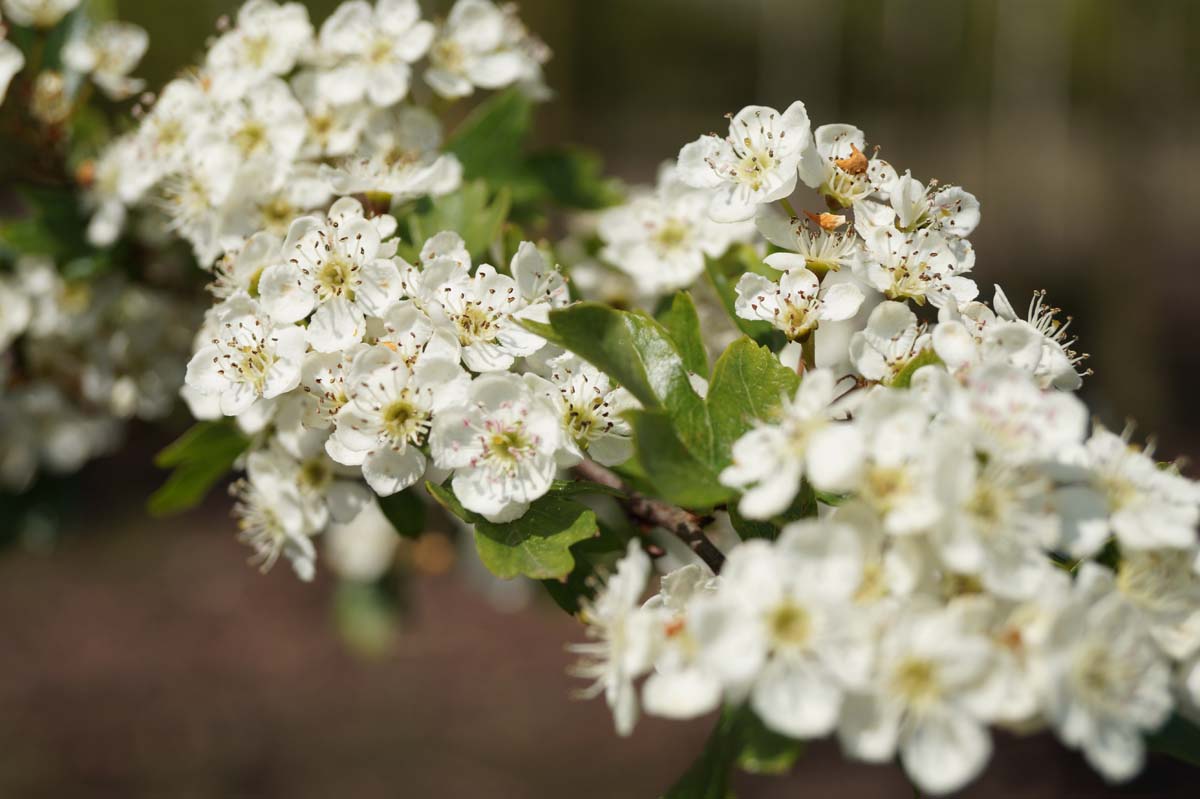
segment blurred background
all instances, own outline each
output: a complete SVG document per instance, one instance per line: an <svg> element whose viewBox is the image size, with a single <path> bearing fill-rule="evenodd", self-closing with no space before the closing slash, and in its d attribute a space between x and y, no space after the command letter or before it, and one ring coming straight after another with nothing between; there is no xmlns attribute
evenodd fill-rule
<svg viewBox="0 0 1200 799"><path fill-rule="evenodd" d="M572 701L563 643L581 638L579 625L547 602L506 614L491 588L444 573L448 560L402 588L407 608L392 635L364 658L336 632L339 602L330 582L302 585L283 568L264 578L245 566L220 494L189 516L153 523L140 513L145 497L161 480L148 460L170 435L146 430L119 456L92 464L77 480L76 502L56 509L69 534L53 541L35 524L7 533L18 543L0 554L0 797L324 797L328 796L647 797L658 795L697 755L711 723L643 722L631 739L616 739L604 704ZM1137 436L1157 434L1162 459L1199 455L1200 289L1200 3L1182 0L522 0L522 17L555 51L546 75L558 98L539 112L539 137L587 145L604 155L610 172L630 182L651 182L658 163L744 105L805 101L814 124L852 121L900 170L964 186L982 201L975 276L989 299L992 281L1002 283L1017 308L1038 288L1074 317L1079 349L1093 354L1083 395L1099 418L1113 428L1138 419ZM1080 760L1044 737L999 740L996 759L967 796L1194 796L1195 774L1157 759L1139 781L1118 791L1107 788ZM200 55L218 17L238 7L227 0L119 0L120 15L149 29L152 44L140 73L155 87ZM844 765L833 746L816 746L790 780L742 779L741 797L911 795L897 768ZM335 0L306 2L318 24ZM450 3L423 1L427 14L443 13Z"/></svg>

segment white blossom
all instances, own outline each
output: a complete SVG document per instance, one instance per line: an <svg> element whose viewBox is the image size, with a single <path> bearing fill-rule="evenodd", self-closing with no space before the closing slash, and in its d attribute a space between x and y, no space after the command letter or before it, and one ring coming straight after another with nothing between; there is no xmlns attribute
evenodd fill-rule
<svg viewBox="0 0 1200 799"><path fill-rule="evenodd" d="M858 371L867 379L887 382L898 375L914 358L929 347L930 337L918 322L915 314L904 303L885 301L874 308L868 318L866 327L851 336L849 351L850 357Z"/></svg>
<svg viewBox="0 0 1200 799"><path fill-rule="evenodd" d="M747 238L748 225L716 222L707 216L708 193L691 187L680 181L675 164L669 163L660 168L657 188L634 195L629 202L604 212L598 221L597 231L606 245L600 255L618 269L632 277L643 294L660 295L686 287L695 281L704 271L706 257L720 257L734 242Z"/></svg>
<svg viewBox="0 0 1200 799"><path fill-rule="evenodd" d="M558 409L565 434L564 444L559 465L571 466L588 457L605 466L614 466L626 462L633 454L632 429L623 416L625 411L641 407L626 389L617 385L605 374L577 357L568 354L551 360L548 379L527 375L531 387L547 396Z"/></svg>
<svg viewBox="0 0 1200 799"><path fill-rule="evenodd" d="M556 453L562 447L564 438L559 412L547 397L533 392L517 374L484 374L471 382L465 405L446 409L435 417L430 435L431 453L438 467L453 471L451 486L464 507L496 522L510 521L523 515L530 504L548 491L556 473Z"/></svg>
<svg viewBox="0 0 1200 799"><path fill-rule="evenodd" d="M651 566L649 560L636 540L629 543L625 556L618 562L615 573L606 580L603 590L586 606L581 615L588 627L588 635L595 641L569 646L571 651L582 657L571 673L594 682L583 692L584 696L595 696L602 693L613 712L618 735L630 735L638 715L637 694L632 682L650 666L653 644L652 629L653 615L643 610L638 604L645 589Z"/></svg>
<svg viewBox="0 0 1200 799"><path fill-rule="evenodd" d="M461 182L461 164L454 156L440 153L442 138L440 122L431 114L420 107L399 107L393 110L374 112L365 127L360 145L352 154L337 161L333 167L324 167L323 173L333 189L340 194L374 191L390 193L394 200L416 197L424 194L441 195L457 189Z"/></svg>
<svg viewBox="0 0 1200 799"><path fill-rule="evenodd" d="M261 398L270 399L292 390L299 384L302 358L305 350L305 334L302 328L290 325L276 327L253 299L238 293L213 309L212 339L194 353L187 369L187 384L198 392L219 397L221 411L226 415L239 415Z"/></svg>
<svg viewBox="0 0 1200 799"><path fill-rule="evenodd" d="M337 412L333 440L337 446L331 451L342 464L361 465L363 477L379 496L391 495L418 482L425 475L427 460L423 450L436 412L453 407L461 407L467 399L468 376L456 360L435 356L419 357L411 368L402 356L386 347L358 356L346 377L347 400Z"/></svg>
<svg viewBox="0 0 1200 799"><path fill-rule="evenodd" d="M1036 679L1046 716L1066 746L1081 749L1089 762L1109 780L1127 780L1140 770L1146 754L1141 732L1156 730L1171 712L1170 670L1144 627L1138 623L1136 611L1112 591L1113 575L1105 568L1089 562L1081 567L1070 604L1060 615L1035 665Z"/></svg>
<svg viewBox="0 0 1200 799"><path fill-rule="evenodd" d="M318 351L333 352L354 344L365 335L366 314L380 315L399 298L401 291L400 275L394 263L380 256L381 240L379 229L364 217L362 205L352 198L341 198L330 210L325 218L304 217L293 222L283 246L283 261L263 271L259 285L263 306L278 324L291 324L312 316L306 329L308 342Z"/></svg>
<svg viewBox="0 0 1200 799"><path fill-rule="evenodd" d="M767 321L784 333L790 341L802 341L815 331L821 321L839 321L851 318L856 314L864 299L861 289L851 283L840 283L826 288L821 286L818 277L806 268L801 267L785 272L777 283L755 273L745 273L736 284L737 299L735 309L738 316L745 319Z"/></svg>
<svg viewBox="0 0 1200 799"><path fill-rule="evenodd" d="M321 27L319 42L323 53L334 60L335 65L318 76L317 85L322 95L337 104L355 103L365 98L375 105L385 107L398 103L408 94L412 64L426 54L434 35L433 24L420 20L420 11L416 0L377 0L374 8L365 0L350 0L341 4Z"/></svg>
<svg viewBox="0 0 1200 799"><path fill-rule="evenodd" d="M439 27L429 52L429 66L423 75L424 79L438 95L450 99L470 96L475 88L498 89L523 80L535 79L540 69L540 53L525 46L524 39L512 37L514 31L508 16L490 0L457 0L444 23Z"/></svg>
<svg viewBox="0 0 1200 799"><path fill-rule="evenodd" d="M883 190L896 180L895 170L884 160L866 154L867 146L863 132L854 126L842 124L818 126L805 148L798 166L800 178L807 186L815 189L836 207L849 208Z"/></svg>
<svg viewBox="0 0 1200 799"><path fill-rule="evenodd" d="M289 2L281 5L271 0L247 0L239 10L234 28L221 36L211 47L206 57L206 67L217 77L214 81L216 90L222 97L233 98L269 78L285 76L312 48L313 31L306 8L301 3Z"/></svg>
<svg viewBox="0 0 1200 799"><path fill-rule="evenodd" d="M760 205L789 197L795 189L801 155L812 139L805 105L797 100L781 114L770 107L748 106L731 118L728 137L722 138L711 134L702 137L681 149L678 160L680 178L689 185L711 192L709 212L715 221L736 222L752 218Z"/></svg>
<svg viewBox="0 0 1200 799"><path fill-rule="evenodd" d="M150 38L144 29L130 23L112 21L101 24L80 37L73 38L64 45L62 55L63 63L70 69L89 76L113 100L123 100L142 90L145 81L128 77L147 50Z"/></svg>
<svg viewBox="0 0 1200 799"><path fill-rule="evenodd" d="M5 98L10 84L15 75L23 69L25 62L24 56L20 49L6 38L0 38L0 104Z"/></svg>
<svg viewBox="0 0 1200 799"><path fill-rule="evenodd" d="M720 473L720 482L744 490L738 509L748 518L767 519L785 512L799 492L802 478L806 477L822 490L838 491L849 488L856 478L863 454L863 443L856 427L835 421L842 412L835 400L836 380L830 370L817 369L806 372L794 398L785 399L778 420L759 420L757 426L734 442L731 464Z"/></svg>
<svg viewBox="0 0 1200 799"><path fill-rule="evenodd" d="M52 28L79 5L80 0L4 0L0 6L5 16L17 25L29 27Z"/></svg>
<svg viewBox="0 0 1200 799"><path fill-rule="evenodd" d="M988 640L972 631L955 608L913 606L901 610L888 624L879 643L879 654L870 690L849 695L840 722L839 737L848 755L873 762L889 761L897 752L906 772L920 790L939 795L956 791L980 773L991 753L991 740L984 724L996 711L986 686L994 655Z"/></svg>

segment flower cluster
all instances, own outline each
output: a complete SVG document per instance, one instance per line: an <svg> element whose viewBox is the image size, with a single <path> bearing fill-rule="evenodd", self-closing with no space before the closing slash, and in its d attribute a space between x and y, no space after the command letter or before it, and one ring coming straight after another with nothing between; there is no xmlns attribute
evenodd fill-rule
<svg viewBox="0 0 1200 799"><path fill-rule="evenodd" d="M992 304L978 300L969 235L979 222L979 202L961 188L922 183L869 153L862 131L844 124L811 129L802 104L784 111L751 106L732 118L729 137L706 136L682 149L676 174L698 193L687 197L710 216L689 211L691 230L752 220L768 245L762 269L745 273L736 284L735 314L746 321L765 321L782 334L781 361L802 373L798 390L735 442L719 480L738 494L729 513L777 531L775 538L734 544L718 573L696 561L663 574L658 594L642 602L652 563L636 539L583 615L595 640L580 646L580 672L605 694L621 734L630 732L639 712L684 719L745 702L770 730L794 740L836 735L848 756L877 763L897 757L919 789L936 795L957 790L980 773L992 751L988 725L1022 731L1047 726L1110 780L1128 780L1145 762L1144 736L1162 727L1174 709L1200 705L1200 485L1095 422L1074 393L1084 377L1064 324L1039 293L1022 319L998 287ZM639 285L651 292L671 284L683 258L639 260ZM799 183L813 189L831 211L793 216L789 199ZM620 220L635 213L633 205L608 213L606 257L620 257ZM715 255L699 237L673 236L696 262ZM823 331L842 325L831 347L815 347ZM654 241L661 228L647 222L642 237Z"/></svg>
<svg viewBox="0 0 1200 799"><path fill-rule="evenodd" d="M1145 740L1174 714L1200 705L1200 486L1094 421L1074 393L1086 375L1060 312L1037 293L1023 317L998 287L988 303L973 280L979 201L965 190L898 171L850 124L812 126L805 105L751 106L729 117L729 134L700 136L660 169L657 184L592 217L594 236L548 245L533 157L489 171L458 130L448 153L435 107L483 89L518 87L500 100L547 97L540 70L549 53L506 5L457 0L445 20L424 20L416 0L347 0L317 27L301 4L249 0L217 36L197 69L138 102L138 123L87 166L88 238L99 248L118 241L132 209L191 244L215 298L192 341L182 394L194 415L241 452L232 489L241 536L264 571L284 557L302 580L315 575L318 533L341 530L331 548L344 573L376 577L396 546L380 529L422 524L404 517L421 484L475 533L480 558L500 577L533 576L589 625L578 671L611 706L619 733L630 733L640 712L676 719L747 707L772 734L796 741L836 735L849 757L875 762L898 758L920 790L940 794L959 789L982 771L991 750L990 728L1051 729L1110 780L1129 779L1144 763ZM114 419L163 413L178 383L170 348L181 313L115 276L75 284L46 262L22 258L0 282L0 417L22 420L0 448L0 475L11 486L27 482L39 462L65 469L109 445ZM60 62L117 101L142 91L131 71L147 45L137 28L108 23L73 29ZM35 118L69 120L64 75L42 72L31 84ZM16 24L52 26L76 5L72 0L0 0ZM22 67L22 55L0 41L0 86ZM655 556L661 564L658 592L644 602ZM506 158L526 159L520 141L504 141ZM592 170L570 162L569 180L587 180ZM374 531L354 549L354 521Z"/></svg>
<svg viewBox="0 0 1200 799"><path fill-rule="evenodd" d="M76 24L63 25L70 29L61 49L61 70L51 69L42 70L34 77L31 110L38 121L54 125L64 121L83 90L71 87L88 79L110 99L118 101L126 99L140 91L145 83L129 75L138 65L148 46L148 37L144 29L129 23L110 21L96 24L85 17ZM79 5L79 0L4 0L0 7L9 22L22 27L49 29L56 27ZM4 100L11 80L26 67L26 55L5 36L4 22L0 19L0 103Z"/></svg>
<svg viewBox="0 0 1200 799"><path fill-rule="evenodd" d="M183 377L182 361L189 343L188 305L163 291L136 284L114 273L92 280L64 280L53 262L44 257L26 256L18 260L12 273L0 274L0 410L5 435L0 443L0 489L20 492L29 486L41 468L59 474L74 472L88 460L111 451L120 441L123 424L130 419L154 420L164 417L172 408Z"/></svg>
<svg viewBox="0 0 1200 799"><path fill-rule="evenodd" d="M559 469L589 456L605 464L621 463L630 455L629 427L619 414L632 404L628 394L588 364L562 352L550 352L545 340L523 328L522 320L544 321L549 311L567 302L565 281L531 242L522 243L502 272L488 264L473 265L462 238L448 231L425 241L415 264L396 255L395 219L387 215L367 216L358 200L341 197L323 216L295 219L284 241L257 233L231 261L219 286L223 299L209 311L187 371L187 397L197 418L235 417L246 432L265 433L261 448L249 454L246 480L238 485L240 519L246 535L269 566L281 551L292 558L301 576L311 576L314 547L307 541L332 521L349 521L370 497L367 486L378 496L391 496L431 475L452 476L453 490L466 508L494 522L515 519L548 490ZM519 361L528 367L522 375L508 371Z"/></svg>
<svg viewBox="0 0 1200 799"><path fill-rule="evenodd" d="M486 0L459 0L441 25L422 19L416 0L349 0L315 29L303 4L250 0L239 10L235 23L215 40L200 67L166 85L132 132L114 141L101 160L91 203L97 212L90 233L94 242L104 246L117 236L131 206L160 211L164 222L192 245L198 260L206 268L261 230L283 238L293 218L326 208L335 195L367 191L385 192L397 200L452 191L461 181L461 168L455 157L442 153L439 119L415 101L431 92L446 98L466 97L477 87L497 88L516 84L539 93L546 50L521 24L513 11ZM102 30L71 50L74 62L109 66L120 60L105 55L127 35L123 30ZM104 89L131 87L96 66L96 80ZM424 83L417 84L413 70L422 63ZM118 48L125 54L134 48L132 41Z"/></svg>

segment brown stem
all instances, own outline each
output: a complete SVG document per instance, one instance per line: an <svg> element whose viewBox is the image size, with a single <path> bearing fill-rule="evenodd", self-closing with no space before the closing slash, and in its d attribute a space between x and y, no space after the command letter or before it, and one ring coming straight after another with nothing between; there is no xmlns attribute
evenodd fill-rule
<svg viewBox="0 0 1200 799"><path fill-rule="evenodd" d="M622 501L628 514L635 520L665 529L682 541L711 568L714 574L719 573L725 560L724 554L708 539L703 530L703 518L685 509L646 496L632 489L614 472L592 461L585 461L574 468L576 473L581 478L621 491L627 497Z"/></svg>

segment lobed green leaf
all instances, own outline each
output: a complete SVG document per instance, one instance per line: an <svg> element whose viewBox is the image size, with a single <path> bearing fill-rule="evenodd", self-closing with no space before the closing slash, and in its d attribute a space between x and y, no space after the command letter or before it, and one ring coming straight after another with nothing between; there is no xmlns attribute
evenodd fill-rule
<svg viewBox="0 0 1200 799"><path fill-rule="evenodd" d="M152 494L146 506L153 516L165 516L191 509L200 503L215 484L231 471L236 460L249 447L249 441L230 421L200 422L194 425L179 438L156 456L155 462L158 467L174 469L165 484Z"/></svg>
<svg viewBox="0 0 1200 799"><path fill-rule="evenodd" d="M575 562L570 549L571 545L598 535L599 530L594 512L577 501L558 493L549 493L534 502L521 518L509 523L493 523L463 507L448 486L426 483L426 487L432 496L449 511L474 526L476 550L485 566L499 578L508 579L522 575L536 579L563 579L572 572Z"/></svg>
<svg viewBox="0 0 1200 799"><path fill-rule="evenodd" d="M417 486L412 486L391 496L378 498L379 507L398 534L406 538L418 538L426 529L427 514L425 504L419 495Z"/></svg>
<svg viewBox="0 0 1200 799"><path fill-rule="evenodd" d="M680 353L688 370L707 379L709 375L709 364L698 315L691 297L687 292L681 291L676 293L667 307L657 314L656 318L668 332Z"/></svg>

